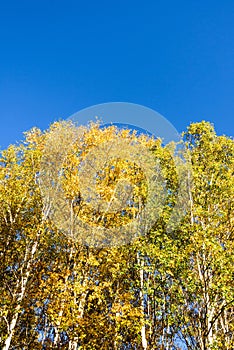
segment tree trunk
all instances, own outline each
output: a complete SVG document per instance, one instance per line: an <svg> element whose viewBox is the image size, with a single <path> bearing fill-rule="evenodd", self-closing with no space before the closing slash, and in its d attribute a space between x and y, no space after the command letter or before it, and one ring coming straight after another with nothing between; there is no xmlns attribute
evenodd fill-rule
<svg viewBox="0 0 234 350"><path fill-rule="evenodd" d="M137 255L138 264L141 266L140 271L140 293L141 307L142 317L144 321L145 316L144 311L144 295L143 291L144 285L144 261L140 259L139 252ZM141 334L142 346L144 350L147 350L147 346L146 331L145 323L143 322L143 324L141 328Z"/></svg>
<svg viewBox="0 0 234 350"><path fill-rule="evenodd" d="M11 347L10 346L14 332L19 315L22 300L23 300L25 293L27 284L31 269L32 264L32 260L37 248L38 244L39 235L38 233L37 238L31 249L30 256L28 259L29 253L28 247L27 249L26 249L23 266L22 265L21 271L23 271L25 264L26 266L25 272L21 277L21 287L20 292L16 292L17 297L16 302L17 304L8 328L8 335L5 341L3 348L3 350L7 350ZM17 286L20 285L20 281L17 285Z"/></svg>

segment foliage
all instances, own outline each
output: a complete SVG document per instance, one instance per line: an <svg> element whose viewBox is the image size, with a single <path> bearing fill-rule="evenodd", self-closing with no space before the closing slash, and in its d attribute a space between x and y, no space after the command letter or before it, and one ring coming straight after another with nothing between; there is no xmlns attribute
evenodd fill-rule
<svg viewBox="0 0 234 350"><path fill-rule="evenodd" d="M72 215L80 215L86 223L93 220L94 233L98 225L108 228L124 225L137 215L139 205L147 201L147 185L143 170L125 159L117 159L114 168L108 167L98 176L97 189L101 197L108 201L112 200L116 184L125 175L134 187L132 200L135 204L128 207L124 214L115 215L91 210L82 200L79 182L77 178L77 168L90 150L108 140L114 140L119 137L141 144L149 150L160 165L165 182L167 196L160 214L151 229L128 244L117 246L89 246L62 231L50 217L49 204L43 200L40 188L41 161L48 138L57 131L64 136L72 134L73 126L64 122L55 123L44 133L35 128L25 134L25 142L2 151L0 162L0 252L1 261L0 310L0 343L3 350L14 349L170 349L232 350L234 345L233 303L234 299L233 282L234 271L233 256L234 244L233 235L234 141L226 136L217 136L212 125L206 122L191 124L183 135L183 156L191 165L184 178L188 185L189 208L180 221L169 232L166 228L178 197L178 167L175 163L171 146L163 147L160 141L137 135L126 130L120 132L114 127L100 129L98 124L92 124L84 130L83 138L75 141L63 165L62 184L66 198L69 202ZM57 139L55 149L60 147Z"/></svg>

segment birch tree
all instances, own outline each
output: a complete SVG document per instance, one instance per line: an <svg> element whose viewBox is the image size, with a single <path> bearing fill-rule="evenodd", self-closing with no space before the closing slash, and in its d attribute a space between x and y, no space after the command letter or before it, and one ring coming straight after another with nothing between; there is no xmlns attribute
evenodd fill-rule
<svg viewBox="0 0 234 350"><path fill-rule="evenodd" d="M178 221L170 224L178 199L179 184L178 165L172 155L172 146L164 147L160 141L137 136L126 130L119 131L112 127L100 129L98 124L93 124L84 130L81 139L70 137L74 130L71 124L60 122L53 124L44 134L35 128L26 135L25 143L10 147L1 153L0 172L0 190L1 276L0 297L1 311L0 318L1 346L4 350L13 349L119 349L169 349L230 350L234 347L233 310L233 191L234 187L233 172L233 139L223 136L217 136L211 124L204 122L191 124L184 135L184 157L192 166L185 170L181 179L187 183L187 192L184 197L188 204ZM81 218L84 224L92 227L91 234L97 234L97 242L103 242L101 227L112 232L116 227L124 226L137 216L141 207L147 203L147 189L145 171L133 162L118 158L97 173L96 192L108 204L105 211L101 205L94 210L84 199L87 193L77 177L77 170L88 154L108 140L115 140L119 137L141 144L149 150L160 169L166 191L165 197L158 216L150 227L132 240L119 245L87 245L77 234L73 225L77 217ZM60 169L48 168L53 176L58 176L63 192L59 191L59 201L64 196L68 210L54 215L58 207L50 191L43 193L40 182L41 162L48 139L53 141L50 148L53 162L62 154L62 148L66 138L72 140L70 148L66 149L66 157L59 157ZM123 191L125 185L124 176L133 188L131 196L117 197L116 187ZM111 203L118 203L119 197L126 205L123 211L111 212ZM52 185L56 184L56 177L51 180ZM155 192L160 193L160 187L155 187ZM63 136L53 139L56 133ZM60 225L66 217L66 225ZM87 170L85 177L91 176ZM118 181L124 184L119 187Z"/></svg>

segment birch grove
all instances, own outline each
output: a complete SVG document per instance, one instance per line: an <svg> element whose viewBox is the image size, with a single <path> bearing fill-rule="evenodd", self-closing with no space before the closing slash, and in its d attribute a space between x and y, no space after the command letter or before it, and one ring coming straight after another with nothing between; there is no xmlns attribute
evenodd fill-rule
<svg viewBox="0 0 234 350"><path fill-rule="evenodd" d="M137 135L127 130L118 130L113 125L102 130L97 123L83 129L82 138L74 138L74 126L63 122L56 122L45 133L35 128L25 134L24 142L9 146L0 156L0 319L0 347L5 350L89 349L142 350L160 349L191 350L230 350L234 348L234 291L233 287L234 263L233 259L234 243L234 144L231 138L217 135L212 124L204 122L190 124L183 135L183 157L190 166L185 171L173 157L173 145L163 145L162 140ZM146 178L146 169L142 169L134 160L116 158L103 169L96 169L96 187L98 198L107 203L106 207L98 204L94 209L84 198L90 198L84 185L79 183L76 170L83 165L88 154L107 141L114 143L117 138L145 148L152 156L164 185L154 187L159 196L147 201L149 194ZM56 133L62 138L50 138L54 142L49 160L51 164L59 158L61 169L57 172L51 168L51 174L58 176L63 192L59 191L54 179L50 181L51 188L55 188L53 198L47 190L48 197L43 193L41 184L42 162L47 140ZM183 180L186 184L186 210L182 209L180 220L167 228L178 200L179 186L179 170L184 172ZM149 227L139 236L133 232L130 240L124 239L124 226L128 232L132 219L139 220L141 227ZM149 225L141 211L150 204L153 212L157 207L159 214ZM103 244L111 240L110 233L115 232L116 227L119 233L114 236L115 242L122 239L123 244ZM72 139L71 146L66 149L67 157L62 154L63 143ZM87 166L83 176L87 178L88 190L90 173ZM101 244L88 244L94 237ZM66 204L66 212L61 205L63 199ZM87 226L92 228L87 234Z"/></svg>

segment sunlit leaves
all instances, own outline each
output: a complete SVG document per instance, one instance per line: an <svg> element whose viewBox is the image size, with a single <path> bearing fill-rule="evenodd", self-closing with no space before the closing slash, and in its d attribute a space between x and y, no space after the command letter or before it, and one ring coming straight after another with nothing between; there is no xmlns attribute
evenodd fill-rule
<svg viewBox="0 0 234 350"><path fill-rule="evenodd" d="M138 137L127 130L117 131L115 127L100 129L98 124L93 124L83 130L80 139L73 133L73 125L62 122L55 123L44 133L37 129L28 132L24 144L11 146L0 154L0 240L1 275L0 298L1 308L0 317L1 347L11 333L10 349L119 349L141 349L144 330L149 349L188 349L231 350L233 346L233 298L234 202L233 198L234 184L234 140L224 136L217 136L211 124L204 122L191 124L184 136L184 158L192 163L188 174L181 163L172 158L174 145L163 147L160 140L149 139L144 136ZM81 216L84 222L89 223L93 220L94 233L98 226L97 217L101 216L103 228L121 226L136 216L140 201L144 204L147 200L148 190L144 169L127 159L115 158L114 165L107 163L97 174L95 189L104 202L118 201L127 181L133 188L131 196L132 205L126 206L126 212L121 215L93 211L83 200L81 190L82 186L76 171L90 152L106 142L120 137L140 144L148 149L159 164L166 191L166 198L161 208L160 215L149 230L129 244L112 247L94 247L83 244L63 232L50 217L50 196L47 202L42 200L40 182L41 161L44 149L49 142L52 158L59 155L58 149L64 140L71 140L71 134L74 135L68 154L63 158L62 171L57 174L73 214ZM179 166L188 187L189 205L180 220L173 225L171 231L166 228L178 199L179 178L178 173Z"/></svg>

